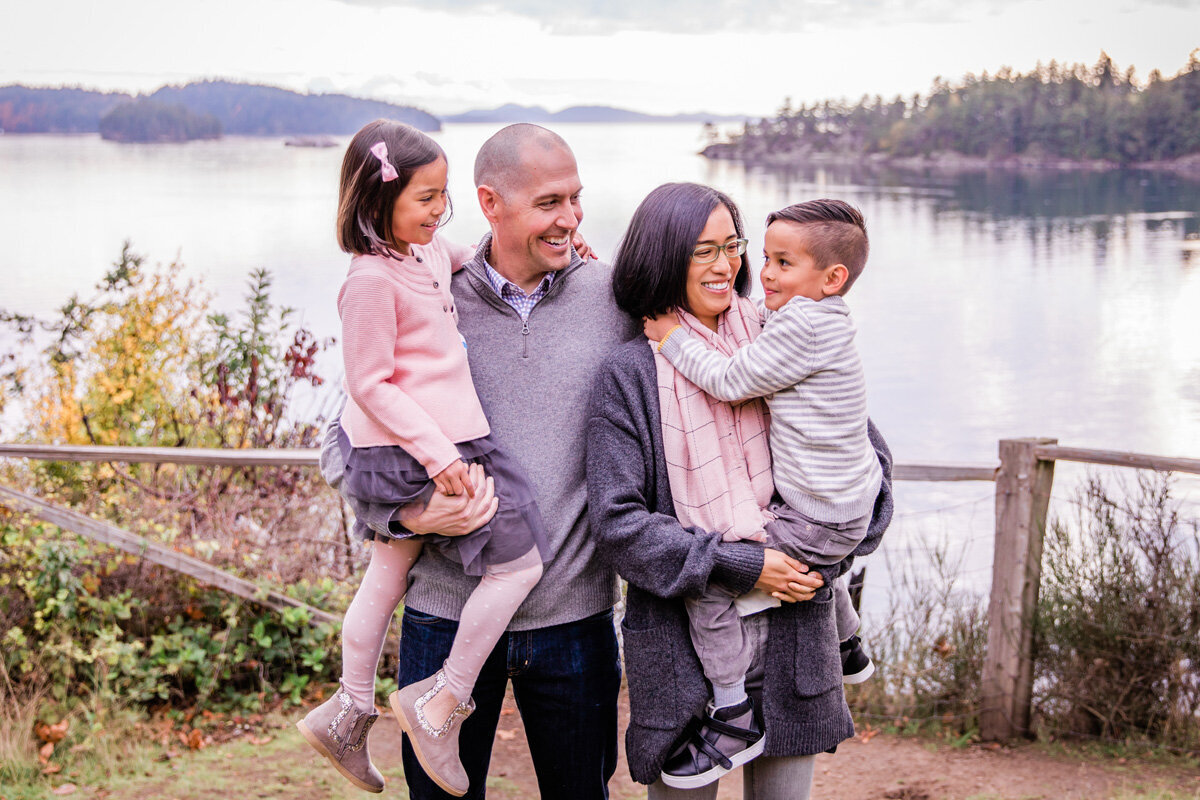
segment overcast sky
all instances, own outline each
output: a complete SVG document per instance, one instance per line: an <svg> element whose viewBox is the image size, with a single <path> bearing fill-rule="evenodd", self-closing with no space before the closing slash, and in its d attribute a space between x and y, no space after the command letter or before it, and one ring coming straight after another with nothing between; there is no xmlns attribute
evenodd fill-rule
<svg viewBox="0 0 1200 800"><path fill-rule="evenodd" d="M788 96L795 102L870 94L895 95L926 91L936 75L951 79L1008 65L1024 71L1043 61L1094 63L1103 49L1123 68L1133 64L1143 78L1154 68L1173 75L1200 44L1200 0L648 0L436 0L6 0L0 39L0 85L16 82L40 86L69 84L109 90L150 91L163 84L215 77L265 83L303 91L336 91L420 106L437 114L514 102L557 110L570 105L605 104L654 113L695 112L770 114Z"/></svg>

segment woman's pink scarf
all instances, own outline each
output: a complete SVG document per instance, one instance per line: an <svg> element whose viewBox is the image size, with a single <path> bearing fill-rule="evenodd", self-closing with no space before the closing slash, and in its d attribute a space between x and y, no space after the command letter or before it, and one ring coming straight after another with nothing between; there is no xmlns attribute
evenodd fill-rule
<svg viewBox="0 0 1200 800"><path fill-rule="evenodd" d="M676 516L684 526L694 526L720 533L726 541L764 540L765 511L774 491L768 440L769 414L761 398L734 405L716 400L681 375L663 355L655 353L665 456ZM733 304L719 319L715 334L689 312L678 310L679 323L688 334L727 356L750 342L762 330L756 310L750 301L735 295Z"/></svg>

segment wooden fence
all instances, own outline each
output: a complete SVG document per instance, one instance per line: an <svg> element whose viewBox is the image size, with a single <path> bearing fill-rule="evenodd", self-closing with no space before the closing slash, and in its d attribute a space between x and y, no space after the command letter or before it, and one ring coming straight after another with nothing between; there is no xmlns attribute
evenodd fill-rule
<svg viewBox="0 0 1200 800"><path fill-rule="evenodd" d="M988 614L988 641L982 677L981 737L1001 741L1029 733L1033 678L1033 626L1040 584L1042 548L1056 461L1068 461L1200 474L1200 459L1174 458L1059 446L1054 438L1003 439L999 441L999 466L912 464L895 464L893 480L932 482L955 481L995 481L995 540ZM0 485L0 504L17 508L60 527L131 552L244 597L275 607L304 605L280 593L268 591L207 564L111 526ZM95 461L137 463L170 463L235 466L316 466L316 450L229 450L0 444L0 456L63 461ZM306 606L317 620L333 619L328 613Z"/></svg>
<svg viewBox="0 0 1200 800"><path fill-rule="evenodd" d="M1003 740L1029 734L1033 683L1033 628L1040 585L1044 535L1056 461L1066 461L1200 474L1200 459L1174 458L1059 446L1054 438L1002 439L999 444L1000 465L996 473L994 554L988 612L988 639L981 681L980 737L989 740Z"/></svg>

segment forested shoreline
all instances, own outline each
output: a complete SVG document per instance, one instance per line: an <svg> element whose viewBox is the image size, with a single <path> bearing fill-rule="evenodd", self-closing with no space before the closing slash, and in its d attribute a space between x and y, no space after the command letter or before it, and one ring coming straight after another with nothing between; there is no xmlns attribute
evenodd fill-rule
<svg viewBox="0 0 1200 800"><path fill-rule="evenodd" d="M216 134L243 135L350 135L368 121L382 117L400 120L425 131L441 130L438 118L418 108L336 94L302 94L270 86L222 81L201 81L179 86L165 86L148 95L133 96L120 93L103 93L77 88L36 88L19 85L0 86L0 131L11 133L101 133L101 120L115 113L122 131L154 129L155 135L140 139L129 137L123 140L153 141L180 140L179 131L185 132L183 138L212 138L213 125L209 118L216 119ZM163 109L182 109L186 114ZM187 135L188 130L203 135ZM170 134L157 135L163 129Z"/></svg>
<svg viewBox="0 0 1200 800"><path fill-rule="evenodd" d="M790 164L827 161L881 161L918 166L942 165L951 167L994 166L1082 168L1109 168L1125 166L1160 166L1200 171L1200 48L1192 53L1187 66L1169 78L1155 70L1142 83L1132 67L1122 70L1104 53L1095 65L1060 65L1053 61L1022 74L1006 67L993 74L969 75L953 83L938 77L927 94L891 99L865 96L857 102L823 101L794 107L787 100L774 117L749 124L723 141L712 128L710 144L702 151L706 157L769 164Z"/></svg>
<svg viewBox="0 0 1200 800"><path fill-rule="evenodd" d="M99 134L106 140L122 142L180 142L198 139L216 139L221 137L222 129L220 121L212 114L198 114L181 105L169 105L142 98L132 102L118 105L102 117L99 122Z"/></svg>

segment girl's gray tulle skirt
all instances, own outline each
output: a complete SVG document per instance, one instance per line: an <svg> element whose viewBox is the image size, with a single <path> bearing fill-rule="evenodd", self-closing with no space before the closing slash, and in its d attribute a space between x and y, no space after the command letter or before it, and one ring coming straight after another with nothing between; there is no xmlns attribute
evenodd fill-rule
<svg viewBox="0 0 1200 800"><path fill-rule="evenodd" d="M482 465L487 475L493 478L498 510L492 519L482 527L463 536L423 535L416 537L426 544L438 547L447 557L462 564L466 575L482 576L488 567L514 561L536 546L544 562L550 555L545 525L534 498L532 487L521 466L489 436L456 444L463 461ZM395 509L415 503L426 504L436 488L422 464L400 446L385 446L354 448L339 424L338 443L344 464L343 492L362 502ZM406 537L407 533L394 521L388 527L388 532L373 530L361 519L356 518L354 533L365 539Z"/></svg>

